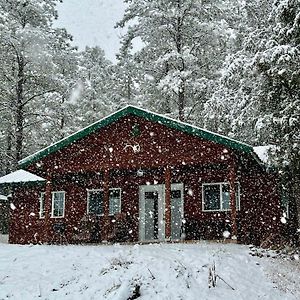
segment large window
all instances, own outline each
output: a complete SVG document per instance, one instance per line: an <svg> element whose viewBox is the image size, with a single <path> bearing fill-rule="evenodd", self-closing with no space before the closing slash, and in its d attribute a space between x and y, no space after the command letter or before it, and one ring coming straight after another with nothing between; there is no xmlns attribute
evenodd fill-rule
<svg viewBox="0 0 300 300"><path fill-rule="evenodd" d="M104 211L103 206L103 190L88 190L88 194L87 199L88 199L87 208L89 214L102 215L103 215ZM121 212L121 189L119 188L113 188L109 190L109 215L113 215L117 214Z"/></svg>
<svg viewBox="0 0 300 300"><path fill-rule="evenodd" d="M202 185L202 205L203 211L230 211L230 188L229 183L206 183ZM236 209L239 210L240 208L240 184L236 182L235 186L236 202Z"/></svg>
<svg viewBox="0 0 300 300"><path fill-rule="evenodd" d="M41 218L45 218L45 192L41 192L40 194L39 203L39 217Z"/></svg>
<svg viewBox="0 0 300 300"><path fill-rule="evenodd" d="M56 192L52 192L52 212L51 217L54 218L59 218L64 217L65 205L65 192L61 191L54 191Z"/></svg>

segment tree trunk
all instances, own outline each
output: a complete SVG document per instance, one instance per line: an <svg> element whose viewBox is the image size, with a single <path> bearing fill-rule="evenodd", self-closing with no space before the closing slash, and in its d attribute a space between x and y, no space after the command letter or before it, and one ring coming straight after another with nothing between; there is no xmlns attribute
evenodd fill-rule
<svg viewBox="0 0 300 300"><path fill-rule="evenodd" d="M185 67L183 59L181 56L182 54L182 26L183 21L182 17L178 16L177 21L176 43L177 52L181 58L181 63L179 63L179 71L182 72L184 71ZM185 108L185 90L184 81L181 77L181 81L178 88L178 106L179 120L184 122L185 118L184 110ZM181 11L182 7L182 0L177 0L177 3L178 13Z"/></svg>
<svg viewBox="0 0 300 300"><path fill-rule="evenodd" d="M22 157L23 150L24 130L24 85L25 81L24 66L25 66L23 57L18 57L18 79L16 89L16 110L15 114L16 130L16 139L14 163L14 167L17 168L18 164L18 162Z"/></svg>
<svg viewBox="0 0 300 300"><path fill-rule="evenodd" d="M7 174L11 172L13 170L11 170L12 152L12 135L11 130L8 130L6 138L6 155L5 162L6 160L5 167L6 165L5 173Z"/></svg>
<svg viewBox="0 0 300 300"><path fill-rule="evenodd" d="M132 80L130 75L128 75L127 80L127 88L126 92L127 92L126 98L127 96L127 100L129 103L132 97L132 91L131 86Z"/></svg>
<svg viewBox="0 0 300 300"><path fill-rule="evenodd" d="M178 95L178 101L179 115L179 119L180 121L184 121L185 119L184 108L185 110L185 97L184 86L183 84L180 88Z"/></svg>

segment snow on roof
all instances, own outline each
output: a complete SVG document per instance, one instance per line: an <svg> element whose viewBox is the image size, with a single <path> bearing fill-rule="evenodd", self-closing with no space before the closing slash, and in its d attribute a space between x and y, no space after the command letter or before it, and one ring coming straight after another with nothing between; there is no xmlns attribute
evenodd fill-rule
<svg viewBox="0 0 300 300"><path fill-rule="evenodd" d="M263 163L267 163L266 164L270 162L269 159L269 151L275 149L275 146L273 145L268 145L266 146L259 146L253 147L254 151Z"/></svg>
<svg viewBox="0 0 300 300"><path fill-rule="evenodd" d="M3 195L0 195L0 201L7 201L7 197Z"/></svg>
<svg viewBox="0 0 300 300"><path fill-rule="evenodd" d="M45 179L29 172L24 170L18 170L14 172L6 175L2 177L0 177L0 184L9 183L23 183L28 182L45 181Z"/></svg>

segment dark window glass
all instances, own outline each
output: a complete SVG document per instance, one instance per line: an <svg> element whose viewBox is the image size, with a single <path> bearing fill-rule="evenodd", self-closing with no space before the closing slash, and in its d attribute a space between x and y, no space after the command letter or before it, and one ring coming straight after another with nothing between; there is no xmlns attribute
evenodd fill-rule
<svg viewBox="0 0 300 300"><path fill-rule="evenodd" d="M230 189L229 184L222 184L222 210L229 210L230 208Z"/></svg>
<svg viewBox="0 0 300 300"><path fill-rule="evenodd" d="M100 215L103 214L103 191L89 191L89 205L88 210L90 214Z"/></svg>
<svg viewBox="0 0 300 300"><path fill-rule="evenodd" d="M114 215L120 213L121 211L121 190L119 189L112 189L110 190L109 201L109 213L110 215Z"/></svg>
<svg viewBox="0 0 300 300"><path fill-rule="evenodd" d="M203 186L204 204L204 210L220 210L220 185L218 184L214 185L205 185Z"/></svg>
<svg viewBox="0 0 300 300"><path fill-rule="evenodd" d="M181 190L172 190L171 193L171 199L180 199L181 197Z"/></svg>

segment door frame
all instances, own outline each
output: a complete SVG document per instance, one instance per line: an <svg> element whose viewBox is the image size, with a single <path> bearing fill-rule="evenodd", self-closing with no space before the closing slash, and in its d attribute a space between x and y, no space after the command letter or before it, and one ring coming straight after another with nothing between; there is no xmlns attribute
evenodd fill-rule
<svg viewBox="0 0 300 300"><path fill-rule="evenodd" d="M184 184L182 183L173 183L175 184L171 184L171 191L174 190L180 190L181 192L181 218L183 221L184 217ZM171 233L171 237L170 237L172 240L172 230ZM171 224L172 222L172 214L171 216ZM172 204L172 198L171 200L171 206Z"/></svg>
<svg viewBox="0 0 300 300"><path fill-rule="evenodd" d="M165 241L165 184L159 184L157 185L140 185L139 188L139 241L146 241L145 238L145 192L158 192L158 216L159 232L158 239L152 241ZM171 190L181 190L181 199L182 203L181 212L181 218L184 218L184 183L175 183L171 185Z"/></svg>
<svg viewBox="0 0 300 300"><path fill-rule="evenodd" d="M165 238L165 224L164 220L165 200L164 186L165 185L162 184L158 185L143 185L139 186L139 240L142 241L146 241L145 238L145 192L157 192L158 194L158 239L152 240L155 241L163 241Z"/></svg>

